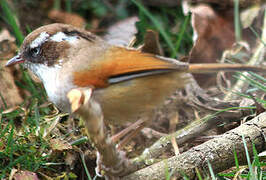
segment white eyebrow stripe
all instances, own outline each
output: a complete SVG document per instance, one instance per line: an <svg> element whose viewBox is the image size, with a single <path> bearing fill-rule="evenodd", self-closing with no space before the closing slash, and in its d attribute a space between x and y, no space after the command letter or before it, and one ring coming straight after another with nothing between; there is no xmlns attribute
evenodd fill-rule
<svg viewBox="0 0 266 180"><path fill-rule="evenodd" d="M76 37L78 36L69 36L62 32L57 32L57 33L53 35L50 39L53 41L58 42L67 41L71 43L72 43L79 38Z"/></svg>
<svg viewBox="0 0 266 180"><path fill-rule="evenodd" d="M44 42L48 40L49 34L47 32L43 32L31 43L30 48L35 48L39 46L44 43Z"/></svg>

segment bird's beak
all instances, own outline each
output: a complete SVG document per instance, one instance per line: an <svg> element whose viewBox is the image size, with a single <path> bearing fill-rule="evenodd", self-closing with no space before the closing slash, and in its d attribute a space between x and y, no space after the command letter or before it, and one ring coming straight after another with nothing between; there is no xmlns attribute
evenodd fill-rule
<svg viewBox="0 0 266 180"><path fill-rule="evenodd" d="M7 67L15 64L21 63L25 62L24 61L21 56L20 54L19 54L15 56L8 61L5 66Z"/></svg>

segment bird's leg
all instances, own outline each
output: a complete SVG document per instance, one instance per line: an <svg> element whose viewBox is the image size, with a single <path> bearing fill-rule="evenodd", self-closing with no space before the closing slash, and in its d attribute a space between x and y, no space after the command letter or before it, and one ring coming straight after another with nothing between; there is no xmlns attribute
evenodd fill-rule
<svg viewBox="0 0 266 180"><path fill-rule="evenodd" d="M94 144L98 151L97 156L97 164L96 173L100 175L100 173L102 170L105 172L105 176L109 178L116 178L125 174L130 170L134 169L134 167L129 160L125 157L125 153L117 149L111 139L108 135L105 127L104 122L102 111L100 105L91 97L92 91L91 89L72 89L68 94L68 98L71 104L71 108L73 113L80 116L83 120L85 124L85 127L89 135L91 140Z"/></svg>

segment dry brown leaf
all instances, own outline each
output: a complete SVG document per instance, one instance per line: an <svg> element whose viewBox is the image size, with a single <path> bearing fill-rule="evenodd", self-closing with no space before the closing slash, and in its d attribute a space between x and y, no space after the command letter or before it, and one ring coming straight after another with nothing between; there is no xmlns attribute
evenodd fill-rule
<svg viewBox="0 0 266 180"><path fill-rule="evenodd" d="M56 22L61 23L69 24L77 27L83 28L86 24L86 23L85 19L77 14L73 13L69 13L57 10L52 10L48 13L48 17Z"/></svg>
<svg viewBox="0 0 266 180"><path fill-rule="evenodd" d="M14 176L14 180L39 180L39 179L36 173L28 171L21 171L17 172Z"/></svg>
<svg viewBox="0 0 266 180"><path fill-rule="evenodd" d="M75 164L76 161L78 160L77 153L69 152L67 152L65 158L65 163L71 167L73 168Z"/></svg>
<svg viewBox="0 0 266 180"><path fill-rule="evenodd" d="M192 13L192 24L194 32L194 37L195 43L190 53L190 63L215 63L222 55L224 50L231 47L235 41L234 33L233 14L233 9L221 12L215 12L210 6L206 5L199 5L191 9ZM216 82L216 79L214 75L204 75L200 74L198 75L194 75L199 84L202 85L207 86ZM205 83L208 82L208 84Z"/></svg>
<svg viewBox="0 0 266 180"><path fill-rule="evenodd" d="M135 25L138 20L139 20L138 17L130 17L115 24L108 28L107 33L103 38L110 44L115 45L124 46L128 46L130 42L135 36L135 35L137 32L136 26Z"/></svg>
<svg viewBox="0 0 266 180"><path fill-rule="evenodd" d="M147 30L147 31L144 38L144 44L142 48L141 49L142 52L145 52L159 55L163 56L164 54L159 42L159 39L158 32L156 32L152 30Z"/></svg>
<svg viewBox="0 0 266 180"><path fill-rule="evenodd" d="M0 85L0 96L1 94L0 103L0 109L4 109L17 105L23 101L22 96L21 98L19 90L15 85L14 80L13 73L16 69L15 67L11 68L6 68L5 65L8 59L12 58L15 54L17 48L15 44L15 38L11 36L7 30L3 29L0 33L0 80L1 78Z"/></svg>
<svg viewBox="0 0 266 180"><path fill-rule="evenodd" d="M225 49L231 47L235 41L234 32L233 15L233 11L232 9L225 11L219 12L215 12L210 6L201 4L191 9L192 13L192 24L194 32L194 37L195 43L190 55L190 62L194 63L215 62L222 54Z"/></svg>
<svg viewBox="0 0 266 180"><path fill-rule="evenodd" d="M17 48L15 43L15 39L14 37L10 35L9 31L5 29L3 29L0 33L0 57L1 61L3 59L7 59L5 60L12 58Z"/></svg>
<svg viewBox="0 0 266 180"><path fill-rule="evenodd" d="M50 142L51 149L55 151L60 151L72 149L72 147L67 141L59 139L51 139Z"/></svg>
<svg viewBox="0 0 266 180"><path fill-rule="evenodd" d="M188 9L192 12L192 17L191 19L194 32L194 45L190 53L190 63L213 63L218 62L221 58L225 50L232 48L235 43L234 14L233 8L219 9L215 9L209 5L205 4L200 4L194 7L189 5L185 4ZM254 33L248 28L251 26L256 29L259 34L262 22L258 8L251 7L249 11L245 10L243 14L241 12L242 18L248 16L248 14L254 14L248 20L245 24L245 29L242 30L242 39L248 43L241 43L243 44L247 44L249 48L255 46L256 39ZM200 85L205 87L216 83L216 75L206 75L200 74L198 75L194 75Z"/></svg>
<svg viewBox="0 0 266 180"><path fill-rule="evenodd" d="M259 6L253 6L247 9L243 10L243 12L241 12L240 19L241 17L242 26L243 28L247 28L251 26L255 19L259 14L260 8Z"/></svg>

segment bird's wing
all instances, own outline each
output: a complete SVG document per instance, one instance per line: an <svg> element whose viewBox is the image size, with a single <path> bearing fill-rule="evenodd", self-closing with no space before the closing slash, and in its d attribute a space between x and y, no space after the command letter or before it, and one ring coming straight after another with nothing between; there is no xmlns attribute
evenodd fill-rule
<svg viewBox="0 0 266 180"><path fill-rule="evenodd" d="M186 63L181 63L174 60L157 56L150 54L124 48L116 47L112 47L99 59L88 69L74 73L74 83L79 86L83 87L90 86L94 86L95 88L99 88L106 87L111 84L117 83L128 80L145 76L164 73L171 71L182 70L187 70L188 66Z"/></svg>

